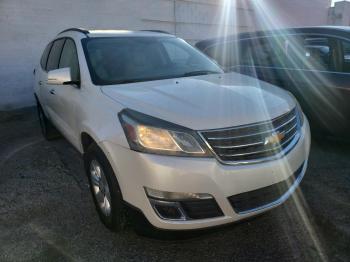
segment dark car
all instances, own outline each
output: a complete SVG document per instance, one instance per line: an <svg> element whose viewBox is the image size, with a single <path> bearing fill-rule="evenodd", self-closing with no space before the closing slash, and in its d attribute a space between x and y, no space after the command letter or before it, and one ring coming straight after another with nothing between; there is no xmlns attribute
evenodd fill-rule
<svg viewBox="0 0 350 262"><path fill-rule="evenodd" d="M303 108L310 121L315 134L328 134L350 138L350 27L343 27L326 26L322 27L294 28L269 31L262 31L246 33L220 38L205 40L197 43L196 47L219 63L225 71L234 71L252 76L279 86L293 93Z"/></svg>

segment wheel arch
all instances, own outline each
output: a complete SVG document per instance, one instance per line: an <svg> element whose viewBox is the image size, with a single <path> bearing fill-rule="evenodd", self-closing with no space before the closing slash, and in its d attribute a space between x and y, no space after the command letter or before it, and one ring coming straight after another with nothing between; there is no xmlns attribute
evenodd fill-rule
<svg viewBox="0 0 350 262"><path fill-rule="evenodd" d="M85 153L86 153L89 147L93 144L98 144L95 138L85 131L83 131L80 136L80 140L82 152Z"/></svg>

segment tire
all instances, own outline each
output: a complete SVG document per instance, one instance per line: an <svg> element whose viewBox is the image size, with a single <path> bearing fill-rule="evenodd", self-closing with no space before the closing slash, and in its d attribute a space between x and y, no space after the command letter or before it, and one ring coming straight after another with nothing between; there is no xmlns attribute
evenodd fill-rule
<svg viewBox="0 0 350 262"><path fill-rule="evenodd" d="M117 179L111 166L108 160L100 148L95 144L91 144L84 155L84 167L89 180L90 188L97 212L98 212L100 219L105 226L112 231L117 232L124 228L126 221L125 208L120 188Z"/></svg>
<svg viewBox="0 0 350 262"><path fill-rule="evenodd" d="M37 107L38 117L42 134L46 140L52 140L59 137L60 135L56 128L54 127L50 121L46 116L40 104L37 101Z"/></svg>

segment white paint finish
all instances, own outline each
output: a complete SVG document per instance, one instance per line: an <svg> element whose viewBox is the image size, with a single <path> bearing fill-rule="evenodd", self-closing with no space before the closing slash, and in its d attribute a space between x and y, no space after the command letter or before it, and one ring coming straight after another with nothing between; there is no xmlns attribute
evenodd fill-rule
<svg viewBox="0 0 350 262"><path fill-rule="evenodd" d="M234 222L266 211L275 206L242 215L235 213L226 197L273 184L286 179L308 159L310 147L310 134L309 125L306 119L301 132L301 138L292 151L280 160L251 165L235 166L221 165L213 158L191 158L173 157L139 153L119 146L109 141L99 144L106 154L116 174L120 185L124 200L141 210L149 221L155 226L160 228L177 230L186 229L204 228ZM218 204L224 213L224 216L216 218L185 221L177 221L161 220L154 212L144 192L144 187L171 192L185 192L208 193L214 196ZM292 192L288 192L282 202L287 199ZM306 165L302 175L305 174Z"/></svg>
<svg viewBox="0 0 350 262"><path fill-rule="evenodd" d="M69 0L34 0L30 1L8 0L0 0L0 33L1 37L0 46L0 110L10 109L34 104L32 80L32 72L40 57L45 46L57 33L66 28L73 27L129 29L133 30L146 29L156 29L165 30L174 33L192 43L207 38L216 36L225 32L233 33L237 31L231 25L235 24L239 25L238 30L252 30L256 25L254 13L245 1L239 0L237 4L239 17L227 21L219 20L224 9L224 0L117 0L87 1L77 0L73 2ZM277 6L282 14L287 18L288 24L295 25L323 24L323 12L327 17L327 11L324 7L327 0L290 1L284 0L266 0ZM223 28L223 24L230 25ZM316 7L321 3L321 8Z"/></svg>
<svg viewBox="0 0 350 262"><path fill-rule="evenodd" d="M275 155L275 159L257 159L259 163L240 165L223 165L214 156L206 158L170 156L137 152L130 149L121 123L118 119L118 112L126 108L138 111L195 129L211 129L221 127L255 123L271 119L281 115L295 107L295 100L285 91L256 79L234 73L190 77L104 86L97 86L92 83L84 56L81 42L82 34L75 32L65 32L58 37L69 36L76 41L81 77L80 88L70 85L50 85L46 82L47 74L41 67L37 68L35 91L46 115L69 141L82 153L81 133L86 133L91 136L108 158L120 185L124 200L140 209L154 226L166 229L186 229L203 228L236 221L265 211L284 202L299 184L300 180L294 183L277 202L244 215L235 213L226 197L268 186L286 179L308 159L310 144L310 132L307 118L299 130L300 136L291 150L287 154ZM162 220L155 214L145 193L144 187L170 192L207 193L213 195L224 213L224 216L211 219L180 221L170 221ZM139 36L164 36L163 34L139 32ZM110 32L109 35L122 35L127 33ZM106 32L95 33L90 35L108 35ZM301 173L305 173L306 166Z"/></svg>
<svg viewBox="0 0 350 262"><path fill-rule="evenodd" d="M188 77L119 85L102 87L103 92L114 100L128 108L174 123L196 130L202 130L229 127L249 124L272 119L292 110L296 106L294 100L288 93L281 89L250 77L234 73L228 73L228 74Z"/></svg>

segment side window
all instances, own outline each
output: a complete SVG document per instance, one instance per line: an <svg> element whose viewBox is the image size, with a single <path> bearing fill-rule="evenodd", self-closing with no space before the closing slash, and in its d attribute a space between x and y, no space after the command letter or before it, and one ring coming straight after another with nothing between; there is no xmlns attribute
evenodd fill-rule
<svg viewBox="0 0 350 262"><path fill-rule="evenodd" d="M220 43L208 48L205 52L209 57L211 57L220 65L227 68L237 65L239 60L238 55L239 54L238 49L238 43L236 42L227 42L225 43Z"/></svg>
<svg viewBox="0 0 350 262"><path fill-rule="evenodd" d="M62 49L65 39L61 39L54 41L48 59L46 69L48 71L53 70L58 68L59 61Z"/></svg>
<svg viewBox="0 0 350 262"><path fill-rule="evenodd" d="M49 43L46 47L43 53L40 61L41 67L44 70L46 70L46 66L47 60L52 44L53 43Z"/></svg>
<svg viewBox="0 0 350 262"><path fill-rule="evenodd" d="M342 41L342 50L343 66L343 72L350 73L350 42L346 41Z"/></svg>
<svg viewBox="0 0 350 262"><path fill-rule="evenodd" d="M286 58L284 49L285 47L285 39L278 37L272 37L268 38L260 38L252 39L248 41L242 41L240 44L242 47L240 51L240 56L239 60L241 65L267 66L268 67L285 67L286 63Z"/></svg>
<svg viewBox="0 0 350 262"><path fill-rule="evenodd" d="M333 44L333 40L329 38L320 36L305 36L287 37L286 51L289 64L289 67L294 68L312 70L326 71L330 71L334 70Z"/></svg>
<svg viewBox="0 0 350 262"><path fill-rule="evenodd" d="M69 67L71 71L72 80L75 81L79 81L80 79L79 65L76 47L74 41L71 39L67 39L64 45L61 56L59 64L59 68L62 68Z"/></svg>

